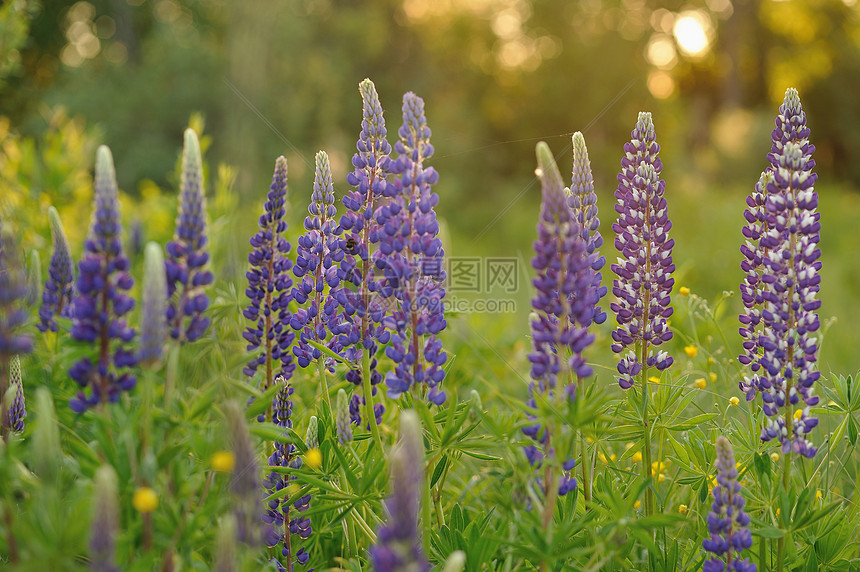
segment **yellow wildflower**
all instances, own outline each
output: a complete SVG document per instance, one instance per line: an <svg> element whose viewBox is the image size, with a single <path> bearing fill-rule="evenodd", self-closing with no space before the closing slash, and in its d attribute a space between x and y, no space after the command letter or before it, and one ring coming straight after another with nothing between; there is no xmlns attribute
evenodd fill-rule
<svg viewBox="0 0 860 572"><path fill-rule="evenodd" d="M637 463L641 462L642 460L642 456L641 452L637 452L633 454L631 458L632 462Z"/></svg>
<svg viewBox="0 0 860 572"><path fill-rule="evenodd" d="M319 469L322 465L322 456L320 450L316 448L311 448L306 451L304 456L304 460L306 464L310 467L314 469Z"/></svg>
<svg viewBox="0 0 860 572"><path fill-rule="evenodd" d="M822 500L823 496L822 492L819 488L818 490L817 488L815 496L815 500Z"/></svg>
<svg viewBox="0 0 860 572"><path fill-rule="evenodd" d="M680 504L678 510L680 514L687 514L688 510L688 506L684 504Z"/></svg>
<svg viewBox="0 0 860 572"><path fill-rule="evenodd" d="M775 463L779 461L780 457L781 456L777 453L775 452L770 455L771 460Z"/></svg>
<svg viewBox="0 0 860 572"><path fill-rule="evenodd" d="M705 389L707 384L705 378L697 378L694 383L695 383L695 386L699 389Z"/></svg>
<svg viewBox="0 0 860 572"><path fill-rule="evenodd" d="M605 455L601 452L602 453L598 453L598 458L603 464L607 464L607 459Z"/></svg>
<svg viewBox="0 0 860 572"><path fill-rule="evenodd" d="M615 454L611 454L609 458L610 458L610 460L614 462L617 459L617 455Z"/></svg>
<svg viewBox="0 0 860 572"><path fill-rule="evenodd" d="M795 420L800 420L803 414L803 410L801 409L796 409L793 416Z"/></svg>
<svg viewBox="0 0 860 572"><path fill-rule="evenodd" d="M652 383L659 384L660 382L660 378L655 376L652 376L648 378L648 381Z"/></svg>
<svg viewBox="0 0 860 572"><path fill-rule="evenodd" d="M712 371L709 375L709 378L711 382L716 382L717 378L717 374L713 372Z"/></svg>
<svg viewBox="0 0 860 572"><path fill-rule="evenodd" d="M739 398L732 396L729 401L731 406L738 406L739 404Z"/></svg>
<svg viewBox="0 0 860 572"><path fill-rule="evenodd" d="M156 492L150 487L140 487L135 490L132 501L132 505L138 512L145 513L151 513L158 507L158 497Z"/></svg>
<svg viewBox="0 0 860 572"><path fill-rule="evenodd" d="M709 356L707 361L708 361L709 364L715 364L716 360L711 356Z"/></svg>
<svg viewBox="0 0 860 572"><path fill-rule="evenodd" d="M695 346L692 345L684 347L684 350L688 357L693 358L697 357L698 352L698 348Z"/></svg>
<svg viewBox="0 0 860 572"><path fill-rule="evenodd" d="M235 463L235 457L233 453L229 451L225 451L218 451L213 454L210 460L210 465L214 471L224 473L230 473L234 469Z"/></svg>
<svg viewBox="0 0 860 572"><path fill-rule="evenodd" d="M681 286L679 289L679 294L682 296L689 296L691 292L689 288L685 286Z"/></svg>
<svg viewBox="0 0 860 572"><path fill-rule="evenodd" d="M666 478L664 474L662 473L661 472L658 476L658 483L660 483L664 482Z"/></svg>
<svg viewBox="0 0 860 572"><path fill-rule="evenodd" d="M640 500L636 500L633 506L635 510L638 510L641 506L641 502Z"/></svg>

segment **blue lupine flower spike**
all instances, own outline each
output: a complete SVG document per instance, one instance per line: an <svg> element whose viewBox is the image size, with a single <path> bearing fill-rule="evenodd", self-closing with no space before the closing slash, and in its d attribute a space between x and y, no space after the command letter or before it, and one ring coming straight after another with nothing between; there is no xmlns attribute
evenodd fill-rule
<svg viewBox="0 0 860 572"><path fill-rule="evenodd" d="M57 210L52 206L48 210L52 233L53 243L53 251L49 266L49 278L44 284L42 295L42 304L39 311L40 322L37 326L40 331L57 331L56 316L69 317L73 290L74 275L73 266L69 244Z"/></svg>
<svg viewBox="0 0 860 572"><path fill-rule="evenodd" d="M88 357L84 357L69 370L69 374L82 388L70 402L70 407L78 414L93 406L117 401L121 391L131 390L136 384L136 378L129 370L138 362L135 354L129 347L136 333L127 324L124 317L134 308L134 300L126 293L134 284L129 272L129 262L123 251L117 186L111 151L105 146L100 146L97 152L95 175L95 203L92 221L83 256L78 265L78 274L72 310L73 322L71 334L74 339L98 347L95 362Z"/></svg>
<svg viewBox="0 0 860 572"><path fill-rule="evenodd" d="M714 503L707 519L708 529L712 537L703 541L703 546L706 551L711 553L715 556L704 563L703 572L756 572L757 567L747 559L740 557L742 551L750 548L752 544L752 537L748 527L751 518L744 512L745 501L741 493L733 449L725 437L719 436L716 443L717 459L717 485L713 490Z"/></svg>
<svg viewBox="0 0 860 572"><path fill-rule="evenodd" d="M619 354L628 349L617 365L620 387L629 389L643 369L652 367L659 371L667 369L674 359L658 347L674 337L666 324L673 311L669 301L675 278L671 276L675 269L672 259L673 240L667 235L672 226L668 216L664 181L659 178L663 162L656 156L660 150L650 112L641 112L631 136L631 141L624 145L625 154L615 193L618 219L613 228L616 234L615 245L620 255L618 263L610 266L617 277L613 283L613 293L618 300L609 305L617 316L618 328L612 332L612 351ZM641 359L644 351L645 363Z"/></svg>
<svg viewBox="0 0 860 572"><path fill-rule="evenodd" d="M205 195L201 153L197 134L191 129L186 129L184 136L184 145L182 158L180 206L173 240L167 244L167 254L166 271L170 303L166 313L170 326L170 335L182 343L195 341L203 335L209 326L210 318L204 315L210 301L204 289L213 282L213 275L208 269L209 255L207 249Z"/></svg>
<svg viewBox="0 0 860 572"><path fill-rule="evenodd" d="M379 283L380 296L395 300L394 310L385 320L392 334L391 343L384 351L396 368L387 374L388 396L396 399L416 386L434 404L441 405L447 397L440 387L445 374L444 366L448 357L438 336L447 325L444 314L445 280L443 245L438 237L439 228L434 207L440 199L431 187L438 181L438 172L424 162L434 154L422 98L410 92L403 96L403 125L398 131L400 138L395 147L399 157L389 163L393 179L386 187L387 202L377 210L379 248L374 257L375 267L385 276Z"/></svg>
<svg viewBox="0 0 860 572"><path fill-rule="evenodd" d="M391 455L391 493L385 506L388 514L388 522L379 530L376 543L370 549L370 559L375 572L428 572L431 566L423 553L418 524L418 518L423 487L424 450L421 424L416 413L410 409L401 413L400 417L401 439Z"/></svg>

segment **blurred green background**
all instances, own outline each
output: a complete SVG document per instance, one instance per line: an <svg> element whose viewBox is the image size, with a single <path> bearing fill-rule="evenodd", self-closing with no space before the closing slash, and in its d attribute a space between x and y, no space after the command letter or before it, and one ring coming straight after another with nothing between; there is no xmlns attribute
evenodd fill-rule
<svg viewBox="0 0 860 572"><path fill-rule="evenodd" d="M338 194L342 194L362 115L357 83L368 76L377 84L393 141L400 118L400 97L410 89L423 96L437 154L431 161L441 175L438 212L444 223L449 256L518 257L520 276L516 313L461 315L449 330L464 371L488 382L526 369L529 266L541 191L534 178L534 144L543 139L552 146L563 172L570 170L570 134L584 131L593 166L608 260L612 263L612 195L622 150L640 110L652 110L662 148L679 283L712 300L741 281L739 243L745 197L765 166L773 120L787 86L799 88L815 144L822 217L822 316L838 318L823 344L822 370L857 371L860 332L853 323L860 315L859 162L855 159L860 142L860 9L855 0L699 0L668 2L637 0L196 0L6 0L0 8L0 210L17 228L26 249L48 246L46 206L54 203L63 215L74 251L79 252L89 210L91 167L96 144L107 143L114 152L128 227L139 226L145 238L163 241L172 234L176 203L176 164L185 125L204 131L217 272L240 285L250 236L277 156L284 153L290 162L293 243L311 190L313 153L324 148L331 158ZM722 305L721 324L733 344L739 303L736 295ZM604 345L593 353L596 361L610 366L611 358ZM598 334L604 341L613 324L606 323ZM679 335L678 348L696 332Z"/></svg>

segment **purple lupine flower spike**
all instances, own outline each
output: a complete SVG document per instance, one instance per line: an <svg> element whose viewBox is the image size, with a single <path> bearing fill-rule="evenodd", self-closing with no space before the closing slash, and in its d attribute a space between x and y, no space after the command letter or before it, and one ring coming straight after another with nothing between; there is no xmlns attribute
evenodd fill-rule
<svg viewBox="0 0 860 572"><path fill-rule="evenodd" d="M418 524L418 518L423 487L424 453L422 430L417 414L411 410L405 410L400 413L400 441L391 455L391 494L385 505L389 516L388 523L379 529L376 543L370 547L370 559L375 572L429 572L430 565L422 550Z"/></svg>
<svg viewBox="0 0 860 572"><path fill-rule="evenodd" d="M560 173L547 143L540 142L536 149L538 167L536 171L542 185L542 202L534 257L531 262L538 276L533 280L535 295L532 301L533 310L530 319L533 350L530 356L532 382L529 389L530 396L527 405L531 408L536 408L535 394L563 395L565 399L575 399L577 382L591 375L593 370L584 360L582 353L595 337L587 332L587 326L593 322L600 284L595 282L593 269L598 253L588 251L587 238L568 203ZM525 447L526 454L532 466L539 467L546 456L553 454L549 431L538 422L525 428L523 432L539 444ZM563 495L576 487L576 479L567 473L574 468L575 460L568 460L563 465L564 472L559 482L559 494Z"/></svg>
<svg viewBox="0 0 860 572"><path fill-rule="evenodd" d="M617 315L618 328L612 332L612 351L619 354L629 348L618 364L619 384L623 389L629 389L644 368L653 367L661 371L672 365L673 358L657 347L672 339L673 335L666 324L673 311L669 300L674 281L671 275L675 268L671 258L674 241L667 236L671 226L667 212L667 203L664 196L665 182L659 178L663 162L656 156L660 150L650 112L641 112L631 136L631 142L625 144L625 156L622 160L622 169L618 177L619 184L615 193L618 221L612 225L616 234L615 245L621 256L611 268L617 277L613 283L613 293L618 299L609 305ZM639 351L644 351L645 361L643 365Z"/></svg>
<svg viewBox="0 0 860 572"><path fill-rule="evenodd" d="M740 559L742 551L750 548L752 544L752 536L747 527L751 520L744 510L745 501L741 493L741 486L737 480L738 474L731 445L725 437L721 436L716 440L717 462L717 484L713 490L714 501L712 505L712 509L707 518L708 527L711 537L703 541L703 548L715 556L704 563L703 572L756 572L757 567L747 559Z"/></svg>
<svg viewBox="0 0 860 572"><path fill-rule="evenodd" d="M290 504L284 499L277 499L269 501L263 514L263 521L268 527L265 537L266 544L270 549L281 545L281 556L291 562L295 562L303 566L309 561L309 554L304 546L299 548L296 546L308 538L312 531L310 519L301 515L309 509L310 494L306 494ZM285 429L285 434L293 426L291 418L293 405L292 400L293 388L289 381L280 376L274 381L280 388L273 404L273 422ZM302 461L295 446L290 443L276 442L274 450L268 459L268 466L298 469L302 466ZM273 471L268 474L266 482L267 496L287 487L297 477ZM278 566L284 566L279 559L273 559ZM287 567L292 570L292 564Z"/></svg>
<svg viewBox="0 0 860 572"><path fill-rule="evenodd" d="M376 386L384 379L377 369L378 344L387 344L391 336L382 323L386 311L377 296L379 286L374 276L371 257L371 243L378 241L377 223L374 216L378 199L385 196L389 170L391 146L386 139L387 132L383 112L375 86L371 80L365 79L359 85L363 106L362 128L352 161L355 170L347 175L347 182L356 189L347 192L342 201L346 210L340 219L340 226L343 230L340 245L344 253L340 269L341 286L332 291L332 297L342 308L343 322L339 342L343 347L345 357L354 363L361 360L363 352L367 352L370 362L370 380L373 396L377 393ZM365 400L355 392L352 397L350 407L354 424L361 424L360 409ZM362 372L357 368L346 373L346 380L358 386L362 384ZM377 424L381 422L384 406L378 402L373 408Z"/></svg>
<svg viewBox="0 0 860 572"><path fill-rule="evenodd" d="M19 379L17 388L10 392L10 383L15 383L12 367L20 355L32 352L32 341L30 336L19 331L26 321L27 313L22 305L27 294L27 284L17 254L17 249L10 236L4 235L0 226L0 435L4 440L10 430L18 431L17 426L23 428L22 421L24 413L23 390Z"/></svg>
<svg viewBox="0 0 860 572"><path fill-rule="evenodd" d="M39 298L39 294L42 287L41 258L38 250L32 249L30 253L26 276L27 284L27 294L25 300L27 306L31 306L35 305Z"/></svg>
<svg viewBox="0 0 860 572"><path fill-rule="evenodd" d="M207 249L205 195L204 189L201 151L196 133L190 128L185 130L182 160L180 206L173 240L167 244L168 259L166 264L169 304L166 314L170 325L170 335L181 343L195 341L203 335L209 326L210 318L202 314L209 306L209 299L204 289L213 282L213 276L207 267L209 256Z"/></svg>
<svg viewBox="0 0 860 572"><path fill-rule="evenodd" d="M127 324L124 318L134 307L134 300L125 293L133 286L133 280L129 272L129 262L123 251L121 236L122 230L119 211L118 190L111 152L106 146L100 146L97 152L95 175L95 207L83 257L79 263L76 290L71 312L73 319L71 334L74 339L94 345L98 350L95 363L88 357L84 357L69 370L69 375L84 389L89 389L89 394L79 390L69 404L73 411L80 413L93 406L116 401L122 391L131 390L136 384L136 377L129 371L137 362L136 354L128 347L136 333Z"/></svg>
<svg viewBox="0 0 860 572"><path fill-rule="evenodd" d="M315 175L309 213L304 222L305 234L297 240L297 258L292 270L298 281L292 290L292 295L300 307L292 316L290 326L299 333L299 339L293 350L299 367L305 368L322 359L322 353L308 344L308 340L323 343L338 354L342 351L337 335L343 332L341 315L337 312L338 306L328 293L340 285L339 266L344 256L338 237L341 232L336 220L335 198L331 170L328 155L321 150L315 157ZM330 371L334 371L334 363L329 358L327 366Z"/></svg>
<svg viewBox="0 0 860 572"><path fill-rule="evenodd" d="M96 471L94 492L95 498L89 549L90 563L89 571L94 572L118 572L115 555L119 521L117 479L113 468L108 465L103 465Z"/></svg>
<svg viewBox="0 0 860 572"><path fill-rule="evenodd" d="M740 265L746 276L740 287L741 298L746 310L738 317L741 324L739 332L743 340L744 354L739 356L739 362L750 367L751 375L745 375L738 386L745 395L747 401L753 400L760 386L761 366L760 362L763 350L761 343L763 324L761 314L763 302L762 296L764 284L762 280L764 259L769 257L769 251L761 246L761 238L769 232L769 225L766 214L765 203L767 186L773 177L772 167L763 172L747 200L747 208L743 214L747 223L742 230L746 243L740 247L744 258Z"/></svg>
<svg viewBox="0 0 860 572"><path fill-rule="evenodd" d="M762 327L759 387L763 401L763 409L768 419L760 437L764 441L779 439L783 453L795 452L811 459L817 451L805 437L818 423L818 419L809 416L809 408L818 404L820 398L814 395L812 387L821 374L815 370L818 348L816 333L821 327L817 311L822 303L816 298L820 288L821 251L818 247L820 228L817 193L813 187L818 175L812 173L814 146L809 143L809 131L797 91L788 89L772 135L773 145L769 156L774 176L767 182L764 219L768 230L761 236L759 248L768 255L763 257L762 282Z"/></svg>
<svg viewBox="0 0 860 572"><path fill-rule="evenodd" d="M15 432L21 433L24 429L24 419L27 415L25 407L24 395L22 379L22 373L19 356L15 355L10 359L9 368L10 392L14 390L14 396L11 400L11 404L6 412L6 416L5 426Z"/></svg>
<svg viewBox="0 0 860 572"><path fill-rule="evenodd" d="M259 465L242 409L236 402L228 402L224 408L227 426L231 440L231 446L235 460L235 467L230 485L234 498L233 512L236 522L236 533L238 541L254 547L260 546L265 535L260 516L262 507Z"/></svg>
<svg viewBox="0 0 860 572"><path fill-rule="evenodd" d="M423 163L434 154L422 99L410 91L403 98L403 124L399 131L400 140L394 145L399 157L388 164L394 178L386 187L387 202L377 212L379 250L375 253L374 264L385 276L380 282L380 293L383 298L394 298L397 306L386 320L392 333L391 344L384 351L396 366L386 377L388 396L396 399L416 386L422 387L429 401L440 406L447 397L439 388L445 374L444 366L447 357L437 336L447 325L444 315L444 252L441 241L437 236L439 229L434 208L440 198L431 189L438 180L438 174L433 167L428 167Z"/></svg>
<svg viewBox="0 0 860 572"><path fill-rule="evenodd" d="M161 246L153 241L145 246L144 261L144 275L142 297L142 314L138 359L143 364L154 364L163 357L163 348L168 336L168 325L166 315L168 301L164 259Z"/></svg>
<svg viewBox="0 0 860 572"><path fill-rule="evenodd" d="M579 223L582 237L586 242L586 251L589 255L597 251L598 255L592 265L598 300L604 297L607 292L607 288L601 285L602 275L601 271L606 261L605 257L599 255L599 250L603 243L603 239L599 231L600 221L598 217L597 196L594 189L593 178L585 140L581 132L575 132L572 137L573 157L572 180L567 201L575 219ZM594 305L593 323L601 324L606 320L606 314L601 307Z"/></svg>
<svg viewBox="0 0 860 572"><path fill-rule="evenodd" d="M288 257L291 245L283 235L288 228L285 219L287 184L287 160L282 156L276 160L272 183L264 206L264 212L258 220L259 229L249 242L253 248L248 258L251 268L246 274L248 281L246 294L251 302L242 314L254 324L247 327L243 335L248 343L246 349L250 352L257 352L242 370L249 378L253 378L258 368L262 366L264 370L263 390L269 389L278 374L289 380L295 368L290 347L296 337L290 327L291 313L288 307L290 302L292 281L290 274L292 263ZM266 419L262 414L260 421Z"/></svg>
<svg viewBox="0 0 860 572"><path fill-rule="evenodd" d="M69 314L73 292L74 272L69 244L57 210L52 205L48 211L52 231L53 245L53 251L49 266L49 278L44 284L42 295L42 304L39 311L40 322L37 326L40 331L57 331L55 316L69 317Z"/></svg>

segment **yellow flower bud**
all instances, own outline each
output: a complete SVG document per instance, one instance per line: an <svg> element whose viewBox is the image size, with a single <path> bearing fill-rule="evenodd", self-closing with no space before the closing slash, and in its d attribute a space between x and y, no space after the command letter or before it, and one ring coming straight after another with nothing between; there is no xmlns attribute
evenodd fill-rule
<svg viewBox="0 0 860 572"><path fill-rule="evenodd" d="M803 414L803 410L802 409L798 409L794 411L793 418L796 420L800 420Z"/></svg>
<svg viewBox="0 0 860 572"><path fill-rule="evenodd" d="M666 479L665 475L662 473L661 472L658 476L658 483L661 483L665 481Z"/></svg>
<svg viewBox="0 0 860 572"><path fill-rule="evenodd" d="M632 462L637 463L641 462L642 460L642 456L641 452L637 452L633 454L631 458Z"/></svg>
<svg viewBox="0 0 860 572"><path fill-rule="evenodd" d="M781 456L777 453L775 452L770 455L771 460L775 463L779 461L780 457Z"/></svg>
<svg viewBox="0 0 860 572"><path fill-rule="evenodd" d="M307 450L304 456L304 460L306 464L310 467L314 469L319 469L322 465L322 456L320 450L316 448L312 448Z"/></svg>
<svg viewBox="0 0 860 572"><path fill-rule="evenodd" d="M235 457L233 453L229 451L225 451L218 451L213 454L210 460L210 464L213 470L222 473L229 473L233 471L235 464Z"/></svg>
<svg viewBox="0 0 860 572"><path fill-rule="evenodd" d="M715 364L716 360L711 356L709 356L707 361L708 361L709 364Z"/></svg>
<svg viewBox="0 0 860 572"><path fill-rule="evenodd" d="M684 347L684 350L688 357L693 358L695 358L698 354L698 348L695 346L692 345Z"/></svg>
<svg viewBox="0 0 860 572"><path fill-rule="evenodd" d="M729 401L731 406L738 406L739 404L739 398L732 396Z"/></svg>
<svg viewBox="0 0 860 572"><path fill-rule="evenodd" d="M695 386L699 389L705 389L707 385L705 378L697 378L694 383L695 383Z"/></svg>
<svg viewBox="0 0 860 572"><path fill-rule="evenodd" d="M680 504L678 510L680 514L687 514L688 510L688 506L684 504Z"/></svg>
<svg viewBox="0 0 860 572"><path fill-rule="evenodd" d="M155 491L149 487L140 487L135 490L132 501L132 505L138 512L145 513L151 513L158 507L158 497Z"/></svg>
<svg viewBox="0 0 860 572"><path fill-rule="evenodd" d="M713 372L712 371L709 375L709 378L711 382L716 382L717 378L717 374Z"/></svg>
<svg viewBox="0 0 860 572"><path fill-rule="evenodd" d="M822 500L823 496L822 492L819 488L818 490L817 488L815 496L815 500Z"/></svg>
<svg viewBox="0 0 860 572"><path fill-rule="evenodd" d="M679 294L682 296L689 296L691 292L689 288L682 285L679 289Z"/></svg>
<svg viewBox="0 0 860 572"><path fill-rule="evenodd" d="M648 381L652 383L659 384L660 382L660 378L655 376L652 376L648 378Z"/></svg>
<svg viewBox="0 0 860 572"><path fill-rule="evenodd" d="M633 506L635 510L638 510L641 506L641 502L640 500L636 500Z"/></svg>

